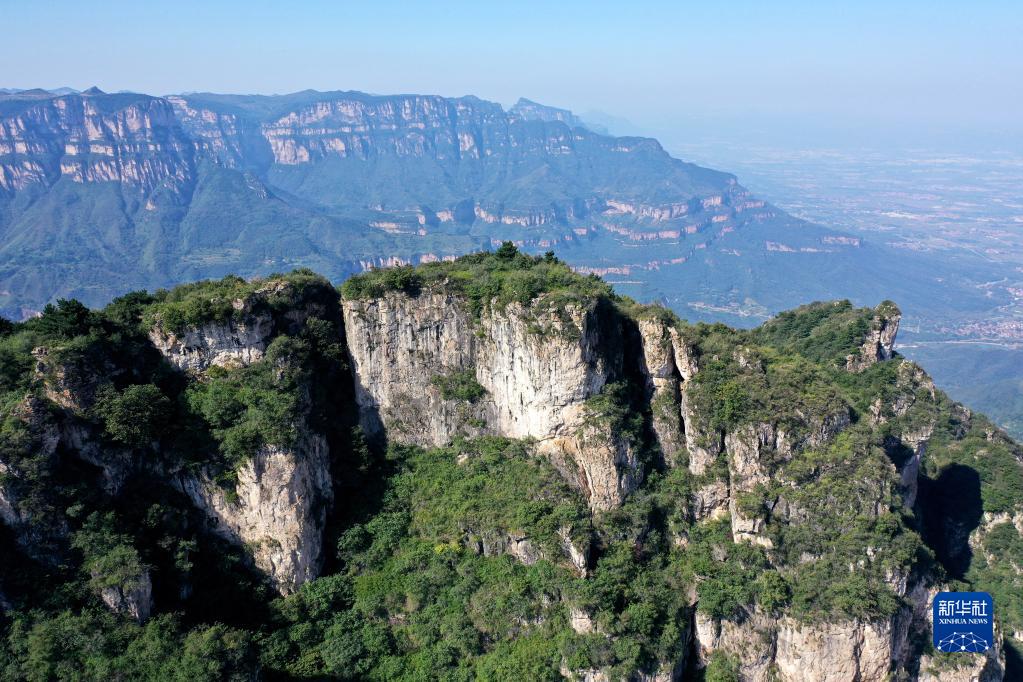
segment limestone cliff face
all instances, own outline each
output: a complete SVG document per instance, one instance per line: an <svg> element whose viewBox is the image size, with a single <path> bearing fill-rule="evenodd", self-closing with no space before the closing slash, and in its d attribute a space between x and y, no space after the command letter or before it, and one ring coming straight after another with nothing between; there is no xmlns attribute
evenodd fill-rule
<svg viewBox="0 0 1023 682"><path fill-rule="evenodd" d="M642 340L643 368L650 397L652 424L662 455L667 463L673 465L683 463L679 459L687 459L684 424L682 420L681 393L685 379L683 371L690 375L695 368L685 367L679 370L675 349L679 346L678 333L662 320L655 318L644 318L638 322L637 327Z"/></svg>
<svg viewBox="0 0 1023 682"><path fill-rule="evenodd" d="M248 365L261 359L271 338L274 323L270 316L264 313L221 322L211 322L189 327L179 332L169 331L158 325L150 333L150 339L155 347L180 369L196 372L201 372L212 366L230 367Z"/></svg>
<svg viewBox="0 0 1023 682"><path fill-rule="evenodd" d="M251 552L255 565L269 576L280 593L289 594L302 584L318 576L323 556L323 531L327 509L332 499L328 452L325 438L304 432L290 449L266 445L239 469L233 490L227 490L205 476L182 478L181 487L197 507L207 512L213 521L216 532L231 540L245 545Z"/></svg>
<svg viewBox="0 0 1023 682"><path fill-rule="evenodd" d="M235 471L236 483L225 485L214 481L213 471L181 475L178 486L211 521L213 529L222 536L248 548L256 567L265 573L282 595L317 577L323 560L323 531L333 494L328 445L324 436L310 429L302 418L295 426L297 437L290 445L265 444ZM323 304L314 298L297 300L292 307L275 315L270 313L270 297L295 295L294 286L285 280L271 280L251 294L232 303L234 313L229 319L209 321L177 333L165 330L158 321L148 335L154 346L174 365L200 379L209 367L241 367L263 360L266 349L277 333L298 329L311 314L324 315Z"/></svg>
<svg viewBox="0 0 1023 682"><path fill-rule="evenodd" d="M315 296L305 298L296 291L296 286L284 280L277 279L268 281L249 295L231 301L232 313L225 319L215 319L177 329L171 328L158 318L149 333L149 340L169 361L180 369L199 374L212 366L227 367L246 366L262 359L268 345L276 334L299 329L310 316L322 317L328 314L324 303ZM272 312L274 304L290 298L288 307L275 316Z"/></svg>
<svg viewBox="0 0 1023 682"><path fill-rule="evenodd" d="M142 623L149 619L152 608L152 581L148 570L144 570L141 574L132 577L122 585L104 587L101 591L101 599L111 611L129 616L138 623Z"/></svg>
<svg viewBox="0 0 1023 682"><path fill-rule="evenodd" d="M106 95L96 90L53 98L16 100L16 114L0 117L0 190L21 190L35 183L52 184L63 177L79 183L114 182L149 192L161 185L178 192L194 180L195 158L193 143L182 134L173 110L167 100L141 95Z"/></svg>
<svg viewBox="0 0 1023 682"><path fill-rule="evenodd" d="M614 324L609 312L596 302L567 306L561 316L541 299L529 307L513 303L504 308L485 310L477 323L471 318L466 300L444 293L424 293L415 297L393 292L372 300L345 300L342 305L362 424L369 434L385 434L390 440L427 446L443 445L457 435L490 435L536 439L538 449L566 469L569 479L585 491L594 510L618 507L641 477L629 444L618 435L587 421L586 401L596 395L621 366L621 356L602 351L616 342L602 336L602 330ZM446 398L437 383L456 373L466 374L480 386L482 395L472 400Z"/></svg>
<svg viewBox="0 0 1023 682"><path fill-rule="evenodd" d="M895 648L898 644L889 623L863 623L859 622L806 626L784 618L778 629L775 662L783 679L804 682L837 682L843 680L887 680L893 660L898 658Z"/></svg>
<svg viewBox="0 0 1023 682"><path fill-rule="evenodd" d="M500 106L469 97L452 100L435 96L411 96L388 98L366 97L353 92L339 97L328 97L263 124L262 133L269 143L277 164L294 165L318 160L328 156L366 158L373 155L392 154L400 156L478 157L492 152L491 146L508 144L507 132L495 131L493 138L485 138L472 122L503 120L504 113Z"/></svg>
<svg viewBox="0 0 1023 682"><path fill-rule="evenodd" d="M901 318L901 312L892 304L881 304L876 310L876 314L871 323L871 327L858 353L848 356L846 366L849 371L856 372L862 371L877 362L887 360L893 357L895 341Z"/></svg>
<svg viewBox="0 0 1023 682"><path fill-rule="evenodd" d="M453 371L470 370L474 377L478 376L474 366L475 348L478 341L469 315L454 297L440 294L413 298L392 292L377 299L344 301L343 308L347 340L352 359L357 401L363 427L368 434L380 436L386 426L388 438L423 445L444 444L461 429L471 428L462 413L471 408L453 402L446 404L433 380Z"/></svg>
<svg viewBox="0 0 1023 682"><path fill-rule="evenodd" d="M738 658L741 678L753 682L768 682L775 680L798 682L841 682L852 680L867 682L887 682L893 668L904 668L909 662L907 612L891 619L877 622L849 621L808 625L787 616L778 617L766 614L758 609L741 614L738 618L719 620L697 613L695 620L695 634L698 656L705 664L713 652L721 650Z"/></svg>
<svg viewBox="0 0 1023 682"><path fill-rule="evenodd" d="M354 166L388 157L399 163L414 163L423 158L447 169L472 168L471 174L505 173L509 167L529 167L539 158L558 165L597 155L660 157L664 151L652 140L612 138L587 129L571 112L522 100L510 109L473 97L449 98L419 95L378 96L355 92L308 92L232 106L230 97L185 95L167 98L202 158L212 157L221 165L246 170L260 176L269 169L277 179L303 175L308 167L324 162ZM510 202L504 197L466 198L481 195L479 188L451 186L429 196L413 193L388 207L372 202L361 206L381 213L378 224L398 231L411 210L425 230L444 222L469 223L477 220L498 225L536 227L606 216L612 222L676 223L674 229L633 233L640 239L678 239L683 229L677 223L692 216L694 224L722 226L740 216L751 216L764 208L763 202L751 202L730 176L714 177L712 187L699 186L710 176L684 179L686 197L667 202L630 191L607 195L602 189L576 190L573 200ZM464 176L464 171L451 170L445 183ZM545 249L555 242L546 234L537 245ZM367 201L338 189L346 201ZM299 184L291 189L303 194L309 189ZM575 239L573 232L566 232L565 241Z"/></svg>

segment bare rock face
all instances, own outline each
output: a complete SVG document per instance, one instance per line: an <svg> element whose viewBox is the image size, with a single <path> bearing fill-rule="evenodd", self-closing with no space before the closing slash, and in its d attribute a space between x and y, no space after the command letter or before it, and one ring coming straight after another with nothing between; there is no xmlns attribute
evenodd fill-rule
<svg viewBox="0 0 1023 682"><path fill-rule="evenodd" d="M109 379L109 373L113 371L112 367L102 368L109 372L105 375L91 367L82 367L75 363L63 361L57 357L46 347L36 347L32 352L36 362L34 373L35 379L41 386L45 397L60 407L73 413L81 413L92 407L98 389L102 382Z"/></svg>
<svg viewBox="0 0 1023 682"><path fill-rule="evenodd" d="M552 556L523 532L488 529L478 531L474 529L466 529L463 541L466 547L480 555L488 556L510 555L524 565L532 565L543 558L553 562L567 562L579 575L585 577L588 571L588 558L589 548L588 543L578 544L571 538L571 529L563 526L558 533L560 540L560 555Z"/></svg>
<svg viewBox="0 0 1023 682"><path fill-rule="evenodd" d="M500 310L485 310L477 323L470 315L463 299L443 293L424 293L415 297L393 291L373 300L343 300L344 319L362 425L369 435L386 433L389 440L426 446L444 445L457 435L490 435L537 440L537 451L550 457L588 495L591 508L601 511L618 506L638 482L637 461L631 445L621 437L587 423L586 401L599 393L616 368L600 351L602 312L597 304L568 306L559 312L547 308L542 298L529 307L513 303ZM468 375L481 388L481 395L471 400L444 397L437 380L455 374Z"/></svg>
<svg viewBox="0 0 1023 682"><path fill-rule="evenodd" d="M521 533L485 532L477 533L469 532L466 539L467 545L483 556L498 556L504 554L512 556L524 565L533 565L540 559L545 558L543 553L532 541L529 537Z"/></svg>
<svg viewBox="0 0 1023 682"><path fill-rule="evenodd" d="M0 156L6 157L0 164L0 189L19 190L36 183L52 184L63 176L77 183L116 182L125 187L149 191L162 186L178 192L195 178L195 150L191 141L182 134L171 105L165 100L144 95L127 95L131 101L115 108L109 107L101 93L97 97L88 92L25 102L23 107L0 125Z"/></svg>
<svg viewBox="0 0 1023 682"><path fill-rule="evenodd" d="M643 351L643 368L646 374L652 414L652 426L665 461L668 465L676 465L681 457L685 456L684 426L682 421L680 392L682 381L679 370L676 366L673 340L668 327L661 319L640 319L638 325Z"/></svg>
<svg viewBox="0 0 1023 682"><path fill-rule="evenodd" d="M918 580L909 582L903 577L893 576L892 587L904 600L904 606L890 618L874 621L855 620L802 622L787 615L779 617L762 613L759 609L741 612L731 619L715 619L696 611L694 633L699 665L706 665L712 652L720 650L738 658L742 680L798 682L839 681L885 682L902 678L914 665L916 657L915 643L930 636L930 604L938 588ZM1004 668L1004 656L999 650L990 656L992 663L978 664L977 668L997 672L997 676L983 679L1002 680L999 660ZM918 679L947 679L943 677L928 678L922 676Z"/></svg>
<svg viewBox="0 0 1023 682"><path fill-rule="evenodd" d="M901 318L901 313L895 305L890 303L883 303L875 309L875 316L872 321L870 330L858 352L847 357L846 369L851 372L860 372L880 361L888 360L893 357L895 341Z"/></svg>
<svg viewBox="0 0 1023 682"><path fill-rule="evenodd" d="M273 330L273 322L269 314L249 315L241 321L233 319L221 322L211 322L179 332L168 331L159 326L150 331L149 337L155 347L180 369L199 373L213 366L227 367L247 365L262 359ZM244 306L244 302L236 301L238 307Z"/></svg>
<svg viewBox="0 0 1023 682"><path fill-rule="evenodd" d="M695 521L723 518L729 514L730 498L728 482L720 479L706 484L696 490L693 495L692 516Z"/></svg>
<svg viewBox="0 0 1023 682"><path fill-rule="evenodd" d="M693 344L686 340L676 327L656 316L652 318L641 318L637 324L642 343L643 359L642 371L646 375L652 415L652 426L666 464L670 466L686 465L693 474L702 475L723 450L722 435L702 429L689 395L689 383L698 371L697 353Z"/></svg>
<svg viewBox="0 0 1023 682"><path fill-rule="evenodd" d="M767 483L770 477L761 460L767 451L774 448L777 434L773 426L765 423L743 426L736 432L727 434L725 440L729 471L729 507L733 536L737 540L743 540L770 546L770 540L759 533L763 525L762 519L747 518L738 507L738 495L752 491L758 484Z"/></svg>
<svg viewBox="0 0 1023 682"><path fill-rule="evenodd" d="M721 650L738 655L740 662L742 679L757 682L767 682L770 678L774 652L775 620L759 611L748 612L733 620L721 620L712 618L697 611L695 621L696 652L699 665L705 666L714 651Z"/></svg>
<svg viewBox="0 0 1023 682"><path fill-rule="evenodd" d="M866 682L887 682L894 665L900 662L905 635L894 620L871 623L853 621L805 624L786 616L779 619L756 610L732 619L720 620L698 613L695 620L696 649L701 665L705 665L714 651L721 650L738 657L742 679L758 682L781 680L788 682L845 682L851 680Z"/></svg>
<svg viewBox="0 0 1023 682"><path fill-rule="evenodd" d="M563 665L560 670L562 677L573 682L610 682L610 679L606 671L598 669L572 670Z"/></svg>
<svg viewBox="0 0 1023 682"><path fill-rule="evenodd" d="M327 444L322 435L303 433L293 448L287 450L273 446L264 447L238 470L238 480L232 495L205 477L183 479L182 488L195 504L213 519L216 532L232 541L244 544L251 549L255 565L267 574L281 594L289 594L302 584L317 577L322 561L322 538L327 509L332 497Z"/></svg>
<svg viewBox="0 0 1023 682"><path fill-rule="evenodd" d="M129 616L139 623L143 623L149 618L152 607L152 583L148 570L144 570L141 574L132 578L121 585L105 587L100 591L100 597L109 609L116 613Z"/></svg>
<svg viewBox="0 0 1023 682"><path fill-rule="evenodd" d="M545 308L542 299L531 308L512 303L502 311L490 311L482 316L477 360L477 377L494 403L494 429L502 435L515 438L535 438L539 440L570 435L578 428L585 400L599 393L615 369L601 353L601 346L609 342L600 335L599 328L605 313L592 303L587 306L571 305L564 308L565 318Z"/></svg>
<svg viewBox="0 0 1023 682"><path fill-rule="evenodd" d="M212 366L231 367L245 366L263 359L267 347L276 334L299 331L309 317L328 317L330 313L322 300L330 286L327 282L304 291L297 285L284 279L272 278L263 281L255 291L232 301L232 314L226 319L215 319L180 329L170 329L160 318L149 332L150 341L169 361L180 369L194 373L201 372ZM279 310L275 317L269 312L275 308Z"/></svg>
<svg viewBox="0 0 1023 682"><path fill-rule="evenodd" d="M563 553L570 561L572 565L581 576L586 577L589 570L589 562L590 546L588 541L580 545L575 542L572 537L572 529L567 527L563 527L559 529L559 536L561 540L561 548Z"/></svg>
<svg viewBox="0 0 1023 682"><path fill-rule="evenodd" d="M890 624L886 622L876 624L856 622L822 623L811 626L802 625L789 618L783 618L778 625L776 663L782 679L801 682L821 682L855 680L866 682L883 682L888 680L893 658L893 632Z"/></svg>
<svg viewBox="0 0 1023 682"><path fill-rule="evenodd" d="M464 404L446 404L439 390L433 383L435 377L458 371L470 370L478 377L474 363L478 341L469 315L454 297L438 294L424 294L414 299L395 292L375 299L344 301L343 306L347 339L355 377L356 400L359 406L361 423L367 434L380 435L386 427L388 439L425 446L444 444L454 435L465 420L459 408L465 409Z"/></svg>
<svg viewBox="0 0 1023 682"><path fill-rule="evenodd" d="M579 634L588 634L596 631L596 626L590 614L583 610L573 607L569 607L569 622L572 629Z"/></svg>
<svg viewBox="0 0 1023 682"><path fill-rule="evenodd" d="M553 439L541 442L538 447L538 452L547 456L570 482L575 484L586 495L590 508L596 511L605 511L619 507L642 480L635 450L627 438L615 433L604 424L586 424L575 434L569 437Z"/></svg>
<svg viewBox="0 0 1023 682"><path fill-rule="evenodd" d="M597 353L599 341L593 327L594 311L577 308L569 310L570 321L516 304L482 315L478 329L460 298L434 293L411 297L395 292L371 301L347 300L343 302L347 338L356 377L356 397L365 429L372 434L386 427L389 437L425 446L442 445L467 428L465 401L445 400L435 383L437 378L453 372L470 371L486 393L472 411L486 422L481 432L515 438L533 437L539 440L570 435L578 424L584 401L598 393L608 378L608 369ZM530 328L543 327L552 333L539 335ZM577 330L565 329L571 323Z"/></svg>

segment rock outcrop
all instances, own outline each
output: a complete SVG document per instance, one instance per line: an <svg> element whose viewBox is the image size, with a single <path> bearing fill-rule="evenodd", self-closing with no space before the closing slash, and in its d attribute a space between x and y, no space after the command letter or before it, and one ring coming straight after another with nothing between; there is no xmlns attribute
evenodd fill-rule
<svg viewBox="0 0 1023 682"><path fill-rule="evenodd" d="M149 333L149 340L169 361L180 369L195 373L204 371L212 366L229 368L249 365L262 359L268 345L275 335L297 331L310 316L329 317L323 297L332 296L325 282L311 285L309 291L301 291L302 287L280 278L269 280L244 297L231 300L231 314L219 319L212 319L196 324L185 324L179 329L172 328L163 320L158 318ZM273 314L275 308L282 309L278 315Z"/></svg>
<svg viewBox="0 0 1023 682"><path fill-rule="evenodd" d="M0 190L21 190L35 183L53 184L63 176L77 183L114 182L144 191L165 187L180 193L195 177L195 149L191 141L182 134L172 107L167 100L145 95L110 95L97 91L48 98L17 98L11 103L13 111L0 119ZM119 106L110 106L111 100L117 98Z"/></svg>
<svg viewBox="0 0 1023 682"><path fill-rule="evenodd" d="M901 313L895 305L889 302L885 302L878 306L871 324L870 329L858 353L849 355L846 362L846 370L853 372L860 372L878 362L890 359L894 356L894 345L901 318Z"/></svg>
<svg viewBox="0 0 1023 682"><path fill-rule="evenodd" d="M143 623L148 620L152 609L152 582L148 570L144 570L141 574L131 577L121 585L109 586L102 588L100 596L105 605L113 612L129 616L138 623Z"/></svg>
<svg viewBox="0 0 1023 682"><path fill-rule="evenodd" d="M729 474L729 509L733 537L737 540L750 541L770 547L772 542L760 534L763 524L763 518L748 518L741 509L739 501L742 494L752 492L757 485L767 483L770 479L767 468L762 465L761 458L775 448L777 433L771 424L762 423L754 425L748 425L736 432L730 433L725 437Z"/></svg>
<svg viewBox="0 0 1023 682"><path fill-rule="evenodd" d="M741 679L753 682L767 682L778 679L793 682L844 682L852 679L867 682L886 682L894 669L905 669L911 658L908 648L906 624L901 617L875 622L858 621L803 623L788 616L778 617L766 614L758 609L744 612L731 619L714 619L697 612L695 623L696 650L702 665L706 665L715 651L725 652L739 662Z"/></svg>
<svg viewBox="0 0 1023 682"><path fill-rule="evenodd" d="M663 457L666 463L673 466L679 464L681 458L687 458L684 426L682 420L681 389L686 378L676 362L676 348L679 344L678 333L660 318L640 318L637 324L642 343L644 371L647 380L652 416L652 425ZM691 376L695 368L684 367L684 371Z"/></svg>
<svg viewBox="0 0 1023 682"><path fill-rule="evenodd" d="M262 359L273 330L273 321L267 313L250 315L238 320L216 321L190 327L178 332L167 330L158 325L150 333L150 339L155 347L180 369L196 372L204 371L212 366L230 367L247 365ZM239 307L245 304L239 300Z"/></svg>
<svg viewBox="0 0 1023 682"><path fill-rule="evenodd" d="M466 299L440 292L425 292L416 297L395 291L371 300L352 299L343 301L344 319L363 429L392 440L426 446L444 445L457 435L493 435L537 440L537 450L570 469L567 477L585 491L594 510L606 510L619 505L642 477L628 441L587 420L587 400L596 396L621 367L621 354L604 350L618 346L613 315L597 301L554 309L542 298L527 307L517 303L484 310L478 322L472 318ZM454 375L479 386L479 394L469 398L443 394L442 380Z"/></svg>
<svg viewBox="0 0 1023 682"><path fill-rule="evenodd" d="M570 308L568 320L563 320L538 302L533 310L514 303L499 311L486 311L476 326L463 299L437 292L414 297L391 292L375 300L347 300L343 302L346 333L356 381L356 396L366 431L380 434L385 427L389 437L426 446L439 445L468 430L516 438L547 439L570 436L580 424L585 401L600 392L612 369L600 355L597 309ZM469 410L479 426L467 419L466 400L445 399L436 381L454 372L468 372L486 393ZM543 334L531 330L542 327Z"/></svg>
<svg viewBox="0 0 1023 682"><path fill-rule="evenodd" d="M786 618L778 625L775 663L782 679L798 682L837 682L849 680L861 680L865 682L882 682L888 679L896 652L891 627L887 622L878 624L857 622L804 626Z"/></svg>
<svg viewBox="0 0 1023 682"><path fill-rule="evenodd" d="M267 445L237 470L237 483L229 490L206 477L184 476L180 486L197 507L207 512L219 534L248 548L257 567L266 573L281 594L289 594L302 584L318 576L323 557L323 534L326 512L332 498L332 492L327 445L323 436L304 432L290 449Z"/></svg>

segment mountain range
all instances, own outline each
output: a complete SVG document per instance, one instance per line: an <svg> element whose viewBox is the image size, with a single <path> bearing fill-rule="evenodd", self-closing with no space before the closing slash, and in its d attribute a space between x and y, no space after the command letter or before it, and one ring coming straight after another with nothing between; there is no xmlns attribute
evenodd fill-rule
<svg viewBox="0 0 1023 682"><path fill-rule="evenodd" d="M379 269L350 278L340 287L306 269L251 281L234 277L121 296L99 311L65 300L24 322L0 325L0 678L39 680L546 680L658 682L951 682L1016 680L1023 674L1023 448L987 419L945 396L923 369L895 351L902 313L890 300L865 309L840 300L801 306L751 330L685 322L663 306L638 304L595 277L577 274L553 254L529 256L508 243L447 262ZM983 654L948 652L932 646L932 603L939 591L991 592L996 629Z"/></svg>
<svg viewBox="0 0 1023 682"><path fill-rule="evenodd" d="M160 97L131 93L106 94L94 88L81 92L26 90L0 95L0 313L18 320L38 313L47 302L69 296L97 306L124 292L235 273L247 277L308 266L337 282L374 266L429 263L510 241L527 253L555 250L579 272L601 274L620 291L642 301L660 301L689 319L718 320L748 326L805 301L847 297L858 304L894 298L914 322L1007 304L979 285L969 253L951 265L932 254L890 249L868 239L799 220L749 192L731 175L672 158L653 138L609 136L570 112L523 99L509 108L477 98L306 91L276 96L195 93Z"/></svg>

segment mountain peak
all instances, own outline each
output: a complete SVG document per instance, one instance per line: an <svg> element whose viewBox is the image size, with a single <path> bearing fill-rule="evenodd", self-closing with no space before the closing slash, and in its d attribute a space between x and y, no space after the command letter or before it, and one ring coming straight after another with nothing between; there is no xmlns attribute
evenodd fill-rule
<svg viewBox="0 0 1023 682"><path fill-rule="evenodd" d="M572 127L585 127L584 123L571 110L544 105L526 98L520 97L518 101L509 109L509 113L527 121L562 122Z"/></svg>

